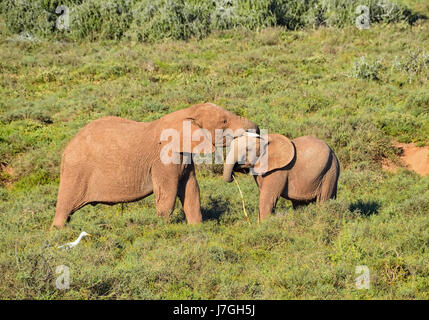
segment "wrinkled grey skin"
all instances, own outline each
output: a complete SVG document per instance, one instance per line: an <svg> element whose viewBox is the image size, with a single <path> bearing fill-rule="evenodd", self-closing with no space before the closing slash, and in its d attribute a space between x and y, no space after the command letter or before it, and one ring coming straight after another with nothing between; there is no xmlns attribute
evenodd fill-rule
<svg viewBox="0 0 429 320"><path fill-rule="evenodd" d="M323 141L310 136L305 136L290 140L284 136L277 134L269 134L264 140L259 137L250 137L245 135L237 138L232 142L224 166L224 180L231 183L233 171L245 172L250 169L254 169L254 177L260 191L259 210L259 220L264 220L273 212L280 196L292 201L293 207L317 201L322 202L336 197L338 179L340 171L339 162L331 148Z"/></svg>

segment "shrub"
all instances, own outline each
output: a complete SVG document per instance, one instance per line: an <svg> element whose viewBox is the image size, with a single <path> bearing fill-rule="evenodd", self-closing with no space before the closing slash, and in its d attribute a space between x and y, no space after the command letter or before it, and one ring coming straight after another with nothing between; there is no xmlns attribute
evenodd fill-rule
<svg viewBox="0 0 429 320"><path fill-rule="evenodd" d="M371 61L367 61L365 57L363 56L358 60L354 62L352 69L351 76L355 78L358 78L372 80L380 80L380 71L382 67L381 60Z"/></svg>
<svg viewBox="0 0 429 320"><path fill-rule="evenodd" d="M77 6L71 7L70 18L70 32L73 38L76 39L86 38L93 39L99 38L106 39L120 39L129 28L130 25L133 18L131 11L130 1L122 0L107 0L103 1L95 0L88 0Z"/></svg>
<svg viewBox="0 0 429 320"><path fill-rule="evenodd" d="M150 41L163 38L186 39L192 37L203 37L209 33L210 17L210 13L207 2L197 2L180 0L178 1L166 0L150 1L144 0L135 4L133 8L133 24L128 35L136 37L139 40Z"/></svg>
<svg viewBox="0 0 429 320"><path fill-rule="evenodd" d="M231 0L219 0L214 2L215 8L211 14L211 25L216 29L229 29L237 26L238 17L237 8L237 1Z"/></svg>
<svg viewBox="0 0 429 320"><path fill-rule="evenodd" d="M309 25L319 25L323 23L317 22L313 17L314 13L313 10L317 10L321 7L318 0L310 0L302 1L296 0L292 1L284 0L277 0L271 1L270 8L276 18L276 24L284 26L288 29L293 30Z"/></svg>
<svg viewBox="0 0 429 320"><path fill-rule="evenodd" d="M34 108L31 104L20 108L16 108L9 111L0 116L0 122L7 123L17 120L32 119L37 120L43 123L48 124L52 123L52 120L49 111L38 108Z"/></svg>
<svg viewBox="0 0 429 320"><path fill-rule="evenodd" d="M427 117L429 116L429 93L425 90L422 91L414 95L410 96L409 97L406 102L406 106L407 110L411 110L412 114L417 117L421 115Z"/></svg>
<svg viewBox="0 0 429 320"><path fill-rule="evenodd" d="M396 3L389 0L351 0L347 1L335 0L328 0L320 2L320 11L323 12L324 24L331 26L342 26L350 24L355 24L356 19L361 13L356 12L358 6L366 6L369 10L369 23L378 23L382 22L391 23L395 22L406 21L410 23L414 22L411 12L406 8Z"/></svg>
<svg viewBox="0 0 429 320"><path fill-rule="evenodd" d="M426 71L427 73L429 70L429 53L425 52L420 49L415 50L408 50L408 54L400 58L396 57L392 64L392 71L394 70L406 73L407 74L409 83L410 83L414 80L416 76ZM429 79L429 72L428 77Z"/></svg>
<svg viewBox="0 0 429 320"><path fill-rule="evenodd" d="M397 138L401 142L410 142L414 141L423 142L427 139L427 131L425 135L424 129L424 125L427 120L421 117L417 117L407 114L394 112L387 115L382 119L379 120L379 125L382 129L384 133Z"/></svg>
<svg viewBox="0 0 429 320"><path fill-rule="evenodd" d="M11 1L3 1L0 5L2 7L1 12L7 12L5 18L6 26L11 33L31 32L41 36L47 36L52 34L54 24L53 15L42 6L40 1L22 1L16 2L9 0Z"/></svg>
<svg viewBox="0 0 429 320"><path fill-rule="evenodd" d="M320 25L339 26L354 24L357 16L356 9L359 5L366 5L369 9L371 23L385 22L390 23L403 21L411 24L419 18L408 9L389 0L351 0L347 1L333 0L263 0L259 1L243 0L206 0L202 1L192 0L106 0L46 0L24 1L5 0L0 5L0 12L8 12L4 16L7 29L12 33L26 32L38 36L62 35L74 39L119 39L126 35L137 40L151 41L163 38L186 39L193 37L201 38L213 31L242 27L249 29L258 29L269 26L282 26L292 30L309 26L316 27ZM69 30L58 30L55 25L60 15L64 15L64 11L55 12L61 4L69 9Z"/></svg>
<svg viewBox="0 0 429 320"><path fill-rule="evenodd" d="M395 150L390 143L389 138L383 135L383 131L379 129L374 121L366 117L339 117L338 119L327 122L316 120L307 120L298 125L300 126L293 131L293 134L285 134L288 136L295 136L312 135L317 137L326 141L336 154L343 168L376 168L379 164L376 162L384 158L394 159L395 155Z"/></svg>

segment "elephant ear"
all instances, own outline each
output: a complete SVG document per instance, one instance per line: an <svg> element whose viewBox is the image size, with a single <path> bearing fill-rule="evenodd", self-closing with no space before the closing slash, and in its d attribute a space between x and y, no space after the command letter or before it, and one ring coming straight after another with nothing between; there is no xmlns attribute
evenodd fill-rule
<svg viewBox="0 0 429 320"><path fill-rule="evenodd" d="M278 134L269 134L266 142L265 143L263 154L259 158L253 168L254 172L258 174L264 174L272 171L276 169L282 168L286 166L294 159L295 155L295 148L291 140L282 135ZM263 143L261 140L261 144Z"/></svg>
<svg viewBox="0 0 429 320"><path fill-rule="evenodd" d="M168 146L171 151L178 153L195 153L210 154L216 150L212 142L212 138L210 132L202 128L191 118L186 118L188 119L171 124L170 128L165 129L161 132L160 139L161 142L165 141L169 142Z"/></svg>

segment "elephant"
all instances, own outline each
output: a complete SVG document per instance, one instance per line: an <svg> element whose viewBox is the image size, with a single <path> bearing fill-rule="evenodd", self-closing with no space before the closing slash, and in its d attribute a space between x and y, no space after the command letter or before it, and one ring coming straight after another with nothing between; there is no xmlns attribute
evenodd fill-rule
<svg viewBox="0 0 429 320"><path fill-rule="evenodd" d="M336 197L338 180L340 172L339 161L330 147L323 141L311 136L304 136L291 140L281 134L268 134L264 136L246 133L232 141L225 161L223 177L226 182L232 182L233 171L252 173L260 191L258 222L266 219L275 209L276 204L280 196L292 201L293 208L313 202L320 203Z"/></svg>
<svg viewBox="0 0 429 320"><path fill-rule="evenodd" d="M155 197L157 215L167 220L175 205L177 195L182 203L188 224L196 224L202 221L200 205L200 193L195 173L194 160L188 158L196 153L210 154L219 146L224 147L231 143L228 139L239 135L246 131L259 131L258 126L251 121L226 110L212 103L203 103L176 111L150 122L139 122L111 116L105 117L92 121L79 131L66 147L62 155L59 188L55 214L51 227L62 228L73 213L88 204L113 204L137 201L154 193ZM177 132L178 138L173 144L174 136L170 131ZM215 131L228 132L222 136Z"/></svg>

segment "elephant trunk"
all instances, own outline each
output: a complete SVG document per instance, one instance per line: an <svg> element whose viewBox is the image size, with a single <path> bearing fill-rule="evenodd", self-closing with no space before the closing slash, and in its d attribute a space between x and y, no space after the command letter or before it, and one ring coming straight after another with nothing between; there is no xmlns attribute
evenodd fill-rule
<svg viewBox="0 0 429 320"><path fill-rule="evenodd" d="M242 128L245 128L246 131L252 131L257 134L259 134L259 127L253 122L245 118L241 118L242 120Z"/></svg>
<svg viewBox="0 0 429 320"><path fill-rule="evenodd" d="M229 183L233 181L232 174L233 173L233 169L238 160L239 155L238 154L238 147L237 140L235 140L231 143L231 147L229 152L226 158L224 165L223 177L225 181Z"/></svg>

